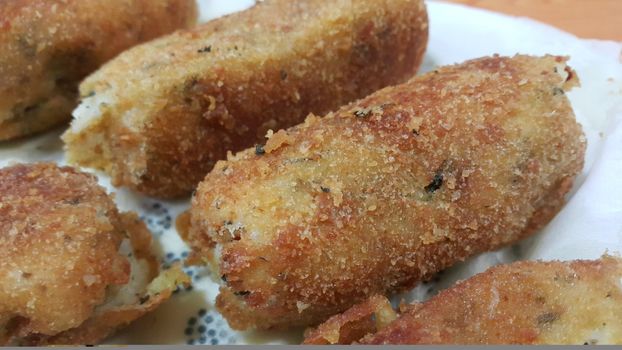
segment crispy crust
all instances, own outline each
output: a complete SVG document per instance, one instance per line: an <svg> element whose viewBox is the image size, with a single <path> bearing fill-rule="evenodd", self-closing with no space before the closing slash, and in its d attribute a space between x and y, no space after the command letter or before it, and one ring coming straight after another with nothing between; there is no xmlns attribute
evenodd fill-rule
<svg viewBox="0 0 622 350"><path fill-rule="evenodd" d="M494 56L445 67L398 86L387 88L325 117L309 117L304 124L272 135L262 150L249 149L218 163L199 186L191 207L191 228L188 238L195 256L213 264L226 281L216 303L234 329L274 328L317 323L367 297L406 289L432 274L474 254L517 241L546 224L560 208L576 174L582 169L585 147L585 139L563 90L577 83L576 74L565 65L566 58L518 56L511 58Z"/></svg>
<svg viewBox="0 0 622 350"><path fill-rule="evenodd" d="M0 344L29 344L98 342L114 330L153 308L166 299L170 291L158 290L159 294L145 305L129 305L113 308L97 308L110 298L110 287L128 284L132 271L128 259L119 252L123 239L131 240L134 255L148 264L147 279L152 280L158 273L157 262L151 252L151 235L134 213L120 214L104 189L97 185L95 177L67 167L58 167L53 164L40 163L28 165L22 164L0 169L0 271Z"/></svg>
<svg viewBox="0 0 622 350"><path fill-rule="evenodd" d="M24 345L38 345L91 344L96 344L116 331L153 310L170 298L174 290L180 285L189 285L191 281L189 277L182 271L180 265L175 265L169 269L164 271L151 282L141 300L147 300L143 303L120 306L94 315L77 328L66 331L52 337L47 338L31 337L24 342Z"/></svg>
<svg viewBox="0 0 622 350"><path fill-rule="evenodd" d="M378 332L358 339L354 337L338 339L344 344L359 340L364 344L589 344L622 344L622 284L622 259L606 255L597 261L580 260L569 262L521 262L492 268L444 291L426 302L408 306L396 320ZM349 311L341 315L335 316L308 335L305 344L319 344L322 340L328 341L324 335L339 334L341 325L347 322Z"/></svg>
<svg viewBox="0 0 622 350"><path fill-rule="evenodd" d="M176 29L189 26L195 22L197 8L194 0L72 0L68 1L52 0L13 0L0 2L0 102L0 141L19 137L42 131L69 119L71 110L77 105L77 88L80 80L120 52L134 45L171 32Z"/></svg>
<svg viewBox="0 0 622 350"><path fill-rule="evenodd" d="M0 169L0 257L0 311L2 328L7 327L14 337L23 337L33 333L54 334L79 325L90 316L94 307L104 301L107 286L126 283L130 273L128 261L117 252L125 233L119 215L112 202L103 189L97 186L94 177L81 173L69 168L59 168L50 164L18 165Z"/></svg>
<svg viewBox="0 0 622 350"><path fill-rule="evenodd" d="M350 344L361 339L367 335L376 333L388 325L395 320L397 316L388 299L380 295L376 295L371 297L367 300L350 308L342 314L335 315L320 325L315 329L308 329L305 333L304 345L312 345Z"/></svg>
<svg viewBox="0 0 622 350"><path fill-rule="evenodd" d="M70 130L64 136L70 162L105 170L113 178L115 185L123 185L153 196L174 197L189 194L217 161L224 158L228 150L238 151L261 141L267 130L287 127L300 123L309 112L322 114L388 85L401 82L413 75L421 62L427 42L428 28L425 6L422 0L340 0L336 1L312 0L304 1L266 0L248 10L215 20L191 30L180 32L128 51L88 78L80 87L82 95L96 94L83 100ZM95 114L94 119L85 124L81 117L88 114Z"/></svg>

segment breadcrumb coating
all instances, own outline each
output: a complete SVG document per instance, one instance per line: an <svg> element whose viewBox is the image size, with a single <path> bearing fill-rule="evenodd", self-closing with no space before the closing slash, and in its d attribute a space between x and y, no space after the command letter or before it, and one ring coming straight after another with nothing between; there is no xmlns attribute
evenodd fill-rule
<svg viewBox="0 0 622 350"><path fill-rule="evenodd" d="M184 273L179 265L175 265L170 268L161 272L155 279L151 281L137 303L124 305L96 312L82 324L78 327L47 338L31 337L24 342L25 345L53 345L76 344L96 344L124 326L141 317L147 313L156 309L157 307L170 298L179 285L183 285L188 286L192 280Z"/></svg>
<svg viewBox="0 0 622 350"><path fill-rule="evenodd" d="M310 0L304 1L266 0L245 11L226 16L189 30L179 32L127 51L85 80L80 87L84 102L75 110L71 129L63 136L70 162L107 171L116 186L127 186L141 193L161 197L177 197L190 194L218 160L225 159L227 151L239 151L262 141L267 130L288 127L302 122L309 113L323 114L388 85L403 82L415 73L421 62L428 38L427 14L423 0Z"/></svg>
<svg viewBox="0 0 622 350"><path fill-rule="evenodd" d="M20 164L0 169L0 274L0 344L8 345L67 344L96 343L120 326L127 324L166 299L171 290L158 291L158 296L145 305L138 300L144 300L148 290L134 279L146 280L147 285L158 273L157 262L151 252L151 236L144 225L134 213L119 213L112 200L97 183L95 177L69 168L46 163ZM106 305L122 293L127 293L124 300L141 305ZM106 320L117 314L114 322L95 322L92 320ZM134 310L133 314L124 314L126 310Z"/></svg>
<svg viewBox="0 0 622 350"><path fill-rule="evenodd" d="M384 297L377 296L341 315L336 316L307 334L304 344L347 344L357 341L364 344L560 344L572 345L622 344L622 259L604 255L599 261L579 260L568 262L540 262L526 261L495 267L457 284L425 302L402 306L399 318L378 331L370 327L355 334L348 333L348 326L353 323L360 324L382 309L377 306L389 303ZM365 309L363 313L355 313L353 309ZM358 336L366 331L370 333L363 337Z"/></svg>
<svg viewBox="0 0 622 350"><path fill-rule="evenodd" d="M218 162L198 188L192 202L190 232L185 237L193 247L194 261L207 261L224 280L216 304L234 329L263 329L315 324L374 294L385 294L411 288L418 282L451 265L477 253L498 248L526 237L547 223L560 209L577 173L582 169L586 140L563 91L579 83L576 74L565 64L566 57L553 56L535 57L518 55L514 57L486 57L443 68L414 78L407 83L381 90L322 118L311 116L301 125L269 135L268 143L230 156L227 161Z"/></svg>
<svg viewBox="0 0 622 350"><path fill-rule="evenodd" d="M379 295L374 295L365 301L352 307L341 314L333 316L323 323L314 329L310 328L305 331L304 345L321 345L344 344L350 344L357 341L370 334L374 334L387 326L397 318L397 313L392 307L390 302L386 297Z"/></svg>
<svg viewBox="0 0 622 350"><path fill-rule="evenodd" d="M0 85L0 141L24 136L43 131L70 119L71 110L78 104L78 84L85 76L122 51L132 46L195 23L197 15L196 2L192 0L10 0L0 2Z"/></svg>

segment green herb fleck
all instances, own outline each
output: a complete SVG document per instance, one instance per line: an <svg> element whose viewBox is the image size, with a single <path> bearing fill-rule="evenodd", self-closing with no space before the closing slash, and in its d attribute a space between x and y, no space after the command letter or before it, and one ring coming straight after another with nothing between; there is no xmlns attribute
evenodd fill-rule
<svg viewBox="0 0 622 350"><path fill-rule="evenodd" d="M442 171L437 171L431 183L426 186L424 188L427 193L433 193L441 187L443 183L443 176Z"/></svg>
<svg viewBox="0 0 622 350"><path fill-rule="evenodd" d="M255 147L255 154L257 155L261 155L265 154L264 146L262 145L257 144Z"/></svg>
<svg viewBox="0 0 622 350"><path fill-rule="evenodd" d="M559 318L558 314L552 312L548 312L540 315L537 318L537 322L539 325L543 325L551 323L555 321Z"/></svg>

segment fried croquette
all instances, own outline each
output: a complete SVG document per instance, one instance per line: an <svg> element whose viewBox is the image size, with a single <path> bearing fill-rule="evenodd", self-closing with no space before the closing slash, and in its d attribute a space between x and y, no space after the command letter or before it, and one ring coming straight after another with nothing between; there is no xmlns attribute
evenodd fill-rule
<svg viewBox="0 0 622 350"><path fill-rule="evenodd" d="M386 88L322 118L311 116L302 125L268 134L267 142L220 161L199 186L192 202L190 231L186 238L193 247L193 261L207 261L223 280L216 305L234 329L262 329L315 324L372 295L403 291L442 269L475 254L504 246L527 236L544 226L558 211L584 161L585 139L564 91L578 83L576 74L565 64L566 58L557 56L534 57L518 55L513 58L494 56L443 67L397 86Z"/></svg>
<svg viewBox="0 0 622 350"><path fill-rule="evenodd" d="M97 343L120 327L124 326L165 301L178 284L187 282L187 278L178 267L158 275L158 264L151 252L151 235L135 213L119 213L112 200L97 183L95 177L70 168L44 163L26 165L22 164L0 169L0 276L0 345L87 344Z"/></svg>
<svg viewBox="0 0 622 350"><path fill-rule="evenodd" d="M403 311L397 320L388 324L381 324L379 332L368 326L369 334L363 337L358 336L365 331L362 326L357 334L349 332L350 324L365 324L375 326L372 315L386 312L387 300L377 296L373 299L355 307L342 315L335 316L307 335L304 344L333 344L338 342L345 344L355 341L365 344L572 344L577 345L622 344L622 259L610 256L605 256L598 260L580 260L569 262L521 262L494 267L440 293L428 301L400 307ZM340 337L341 329L347 330Z"/></svg>
<svg viewBox="0 0 622 350"><path fill-rule="evenodd" d="M218 160L224 159L228 150L239 151L262 141L267 130L288 127L302 122L309 113L323 114L385 86L405 81L415 73L421 61L427 43L428 31L426 9L422 0L310 0L304 1L266 0L245 11L230 15L129 50L86 79L79 87L84 101L75 111L71 129L63 136L70 162L103 170L111 176L116 186L127 186L141 193L161 197L177 197L190 194Z"/></svg>
<svg viewBox="0 0 622 350"><path fill-rule="evenodd" d="M193 24L197 16L196 4L194 0L48 0L12 0L0 2L0 141L24 136L43 131L70 119L72 111L78 103L78 85L81 80L108 60L129 47Z"/></svg>

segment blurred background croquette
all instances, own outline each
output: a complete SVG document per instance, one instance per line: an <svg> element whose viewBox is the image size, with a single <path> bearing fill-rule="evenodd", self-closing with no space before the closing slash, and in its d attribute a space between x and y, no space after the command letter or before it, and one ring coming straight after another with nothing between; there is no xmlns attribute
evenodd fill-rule
<svg viewBox="0 0 622 350"><path fill-rule="evenodd" d="M8 0L2 0L0 4L0 141L12 139L43 131L70 119L71 110L78 104L78 84L85 76L122 51L137 44L194 24L197 16L196 0Z"/></svg>

